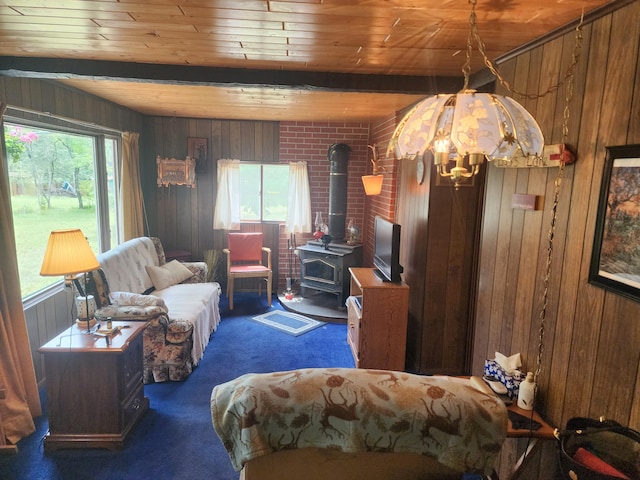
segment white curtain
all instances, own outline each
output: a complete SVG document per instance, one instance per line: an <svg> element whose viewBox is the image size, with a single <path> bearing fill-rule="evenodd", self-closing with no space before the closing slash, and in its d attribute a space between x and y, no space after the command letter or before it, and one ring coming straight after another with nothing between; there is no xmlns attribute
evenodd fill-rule
<svg viewBox="0 0 640 480"><path fill-rule="evenodd" d="M308 176L307 163L303 161L289 164L289 184L287 217L285 227L285 233L308 233L312 232L311 225L310 190Z"/></svg>
<svg viewBox="0 0 640 480"><path fill-rule="evenodd" d="M234 159L222 159L217 161L217 190L214 217L213 228L217 230L238 230L240 227L240 160Z"/></svg>

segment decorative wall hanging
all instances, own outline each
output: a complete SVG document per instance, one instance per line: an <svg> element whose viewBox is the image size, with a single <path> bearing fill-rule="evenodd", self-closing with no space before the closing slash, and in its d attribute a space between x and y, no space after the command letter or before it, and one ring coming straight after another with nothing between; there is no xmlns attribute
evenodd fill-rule
<svg viewBox="0 0 640 480"><path fill-rule="evenodd" d="M589 278L590 283L630 298L636 301L640 301L640 233L638 227L640 223L640 145L628 145L626 146L606 147L606 155L601 186Z"/></svg>
<svg viewBox="0 0 640 480"><path fill-rule="evenodd" d="M198 174L207 172L208 152L208 142L207 138L189 137L188 140L187 156L195 160L195 172Z"/></svg>
<svg viewBox="0 0 640 480"><path fill-rule="evenodd" d="M543 168L558 167L561 162L565 165L575 162L575 155L563 144L544 145L542 156L530 156L516 155L509 161L502 160L498 159L493 162L496 167L507 168L526 168L539 167Z"/></svg>
<svg viewBox="0 0 640 480"><path fill-rule="evenodd" d="M195 168L196 164L195 160L187 156L185 160L180 160L173 158L163 158L157 156L157 186L184 185L195 189L196 182Z"/></svg>

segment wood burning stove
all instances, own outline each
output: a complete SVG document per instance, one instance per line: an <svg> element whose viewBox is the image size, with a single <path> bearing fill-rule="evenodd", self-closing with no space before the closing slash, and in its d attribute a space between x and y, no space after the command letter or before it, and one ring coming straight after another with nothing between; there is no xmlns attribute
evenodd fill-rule
<svg viewBox="0 0 640 480"><path fill-rule="evenodd" d="M357 267L362 265L362 250L361 245L349 245L344 241L347 200L347 185L348 181L347 166L351 148L342 142L330 146L327 153L327 157L330 164L329 195L329 238L333 239L327 244L318 239L310 241L305 245L297 249L301 264L301 277L302 297L307 294L307 288L338 295L338 307L343 307L345 299L349 294L350 286L350 280L349 267Z"/></svg>
<svg viewBox="0 0 640 480"><path fill-rule="evenodd" d="M301 284L303 297L308 294L307 289L311 289L334 294L338 296L338 306L342 307L346 298L349 294L350 280L349 268L361 266L362 260L362 245L349 245L345 243L330 243L327 250L320 241L314 240L298 248L300 262Z"/></svg>

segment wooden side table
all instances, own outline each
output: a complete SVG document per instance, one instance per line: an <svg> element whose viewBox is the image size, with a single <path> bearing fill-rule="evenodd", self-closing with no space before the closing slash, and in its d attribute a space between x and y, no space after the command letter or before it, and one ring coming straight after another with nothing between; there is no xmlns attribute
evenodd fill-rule
<svg viewBox="0 0 640 480"><path fill-rule="evenodd" d="M149 407L149 401L144 395L143 372L143 332L146 322L114 322L113 327L126 327L111 337L110 345L101 337L84 333L75 324L37 350L44 355L49 426L49 431L44 440L45 449L52 450L62 448L97 448L120 449L135 425Z"/></svg>
<svg viewBox="0 0 640 480"><path fill-rule="evenodd" d="M540 441L548 440L555 440L554 432L555 428L544 420L536 411L528 411L520 408L514 404L507 407L509 410L529 418L531 418L542 425L538 430L520 429L514 429L511 420L508 421L507 438L514 439L527 439L526 445L524 451L510 467L509 480L516 480L526 471L526 467L532 457L534 457L534 453L540 446ZM507 446L506 449L514 448Z"/></svg>

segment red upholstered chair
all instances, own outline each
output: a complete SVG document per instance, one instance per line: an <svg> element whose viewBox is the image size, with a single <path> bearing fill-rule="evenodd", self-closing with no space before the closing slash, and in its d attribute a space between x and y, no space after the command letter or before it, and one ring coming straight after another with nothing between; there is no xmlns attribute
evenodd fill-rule
<svg viewBox="0 0 640 480"><path fill-rule="evenodd" d="M272 273L271 262L271 249L262 245L263 241L263 233L228 233L227 238L227 248L223 250L227 257L227 294L229 301L229 309L233 311L234 280L242 278L258 278L267 282L267 296L268 306L271 306ZM267 261L265 266L263 262L263 254L266 253ZM259 284L259 293L261 296L262 281Z"/></svg>

